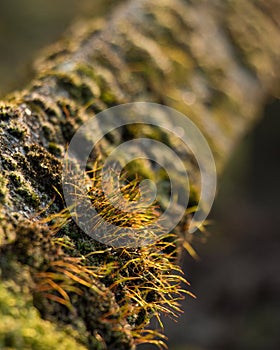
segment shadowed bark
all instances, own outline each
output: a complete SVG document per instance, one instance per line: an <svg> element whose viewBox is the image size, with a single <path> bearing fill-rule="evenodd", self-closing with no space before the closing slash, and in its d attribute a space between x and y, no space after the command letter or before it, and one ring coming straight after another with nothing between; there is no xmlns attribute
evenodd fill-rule
<svg viewBox="0 0 280 350"><path fill-rule="evenodd" d="M30 327L36 329L31 349L43 348L35 334L53 332L56 342L64 335L71 344L63 345L66 349L84 347L92 349L133 349L141 340L140 331L148 322L154 311L139 307L135 301L126 301L124 310L123 296L131 286L124 283L114 290L108 271L90 277L91 287L80 260L75 260L78 270L66 263L96 251L102 251L97 259L90 258L85 263L94 266L110 263L119 269L135 258L139 264L148 258L142 251L111 251L84 235L71 221L56 238L63 240L63 245L55 245L52 231L33 219L39 211L52 203L46 213L57 212L64 207L59 196L52 202L57 190L61 193L61 161L67 144L79 126L97 113L109 107L128 102L141 101L155 102L170 106L182 112L192 119L204 134L212 148L220 174L234 146L256 120L268 98L279 95L279 28L280 8L277 1L211 1L164 0L160 1L126 1L105 18L75 24L61 42L46 50L36 62L37 76L23 91L13 93L0 104L0 137L1 159L0 191L1 211L0 242L0 264L2 279L0 286L15 305L20 304L32 309L34 322ZM62 268L72 274L87 282L78 287L74 282L62 280L67 286L72 306L64 305L57 300L49 300L42 295L43 287L37 288L43 272L62 273L57 267L57 261L63 261ZM0 311L6 319L11 316L15 322L12 337L0 324L0 346L5 347L23 348L28 337L17 335L24 326L24 312L19 316L9 314L0 298ZM126 277L137 278L146 271L136 264ZM197 186L196 169L188 166L193 187ZM52 285L58 295L64 294L57 280ZM105 142L104 148L122 137L122 133ZM151 295L142 287L142 297L148 304ZM139 136L136 131L130 130L131 138ZM50 349L57 348L51 341L46 346ZM145 287L153 290L150 279ZM153 168L146 162L147 171L152 172ZM114 274L115 278L125 277Z"/></svg>

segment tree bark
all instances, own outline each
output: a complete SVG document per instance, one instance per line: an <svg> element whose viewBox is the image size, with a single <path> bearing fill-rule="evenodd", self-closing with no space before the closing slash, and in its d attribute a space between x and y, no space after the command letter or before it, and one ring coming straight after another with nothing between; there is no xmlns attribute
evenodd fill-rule
<svg viewBox="0 0 280 350"><path fill-rule="evenodd" d="M143 252L109 251L81 233L71 222L55 239L63 239L63 246L54 244L53 232L32 218L52 201L56 193L55 188L61 191L61 162L67 144L79 126L97 113L117 104L139 101L157 102L174 108L189 116L203 132L212 148L220 175L233 148L256 120L268 98L279 96L279 29L280 7L277 1L257 1L219 0L211 2L203 1L164 0L160 2L132 0L121 5L105 18L76 24L69 31L63 40L47 50L36 62L37 76L26 89L8 96L0 105L1 132L0 137L1 159L0 197L1 205L0 246L1 251L0 268L2 279L0 292L15 305L21 305L20 314L11 316L5 309L5 300L0 301L0 313L4 323L10 317L14 319L13 348L24 348L29 338L24 335L25 320L32 319L29 329L34 329L30 348L43 348L37 338L41 331L49 349L54 349L59 341L65 348L116 349L133 349L141 339L139 329L145 327L154 310L135 307L135 301L126 301L126 314L123 310L123 302L117 293L126 295L126 282L114 290L103 275L95 276L92 283L96 289L85 284L78 290L73 281L68 283L72 306L45 299L37 287L42 273L59 271L53 261L63 261L65 271L67 259L79 258L93 251L103 250L98 260L90 259L86 263L93 265L105 263L112 256L117 256L110 262L124 266L132 257L140 262L146 259ZM9 346L9 331L0 325L0 346ZM46 213L57 212L62 209L63 204L58 196ZM82 276L84 272L76 259L80 270L69 269L68 275ZM52 283L57 296L63 294L57 281ZM135 265L133 273L138 278L144 271ZM194 172L193 181L197 183L195 169L188 169ZM33 315L27 317L25 313L28 308ZM151 295L145 293L146 303ZM73 327L69 334L66 325ZM129 258L121 259L126 254L130 254ZM48 340L47 333L54 335Z"/></svg>

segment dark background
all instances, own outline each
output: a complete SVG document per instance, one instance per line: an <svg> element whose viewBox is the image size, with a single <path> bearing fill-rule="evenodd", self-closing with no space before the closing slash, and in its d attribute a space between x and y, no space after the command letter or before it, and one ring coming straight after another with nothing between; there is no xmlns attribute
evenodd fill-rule
<svg viewBox="0 0 280 350"><path fill-rule="evenodd" d="M270 99L263 111L263 117L251 132L245 136L229 160L222 178L219 182L219 192L210 217L215 223L208 227L209 235L207 242L195 245L201 259L198 263L185 254L182 260L187 279L192 283L191 290L196 294L197 300L187 298L183 306L185 312L176 323L169 320L165 320L170 350L275 350L280 349L280 209L279 201L280 195L279 181L280 177L280 100ZM50 1L40 0L0 0L0 97L16 88L20 89L33 75L31 63L39 49L57 40L75 16L91 16L107 11L112 1L70 0Z"/></svg>

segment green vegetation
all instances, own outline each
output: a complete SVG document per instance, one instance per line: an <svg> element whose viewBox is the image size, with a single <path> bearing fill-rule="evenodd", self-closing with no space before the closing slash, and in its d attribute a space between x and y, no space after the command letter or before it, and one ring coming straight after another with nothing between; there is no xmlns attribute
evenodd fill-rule
<svg viewBox="0 0 280 350"><path fill-rule="evenodd" d="M28 294L12 281L6 281L0 283L0 347L3 350L36 350L40 349L49 350L55 350L58 348L64 350L83 350L87 349L75 340L79 335L72 330L62 331L57 329L51 322L43 320L40 316L37 309L33 305L32 300Z"/></svg>

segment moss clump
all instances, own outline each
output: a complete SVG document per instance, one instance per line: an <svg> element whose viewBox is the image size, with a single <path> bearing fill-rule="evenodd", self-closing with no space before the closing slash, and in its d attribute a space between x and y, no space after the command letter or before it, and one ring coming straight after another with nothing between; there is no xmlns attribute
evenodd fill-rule
<svg viewBox="0 0 280 350"><path fill-rule="evenodd" d="M16 170L17 166L17 162L12 158L4 156L6 155L1 155L1 159L3 168L6 170L11 171Z"/></svg>
<svg viewBox="0 0 280 350"><path fill-rule="evenodd" d="M0 205L2 202L2 204L6 202L6 199L8 191L7 185L8 183L7 179L2 175L0 175Z"/></svg>
<svg viewBox="0 0 280 350"><path fill-rule="evenodd" d="M15 350L42 350L55 350L59 347L62 350L86 350L86 347L78 343L73 337L73 333L58 330L53 324L48 321L42 320L37 310L32 304L32 298L26 292L24 293L17 284L11 281L0 282L0 348L4 350L12 349ZM77 338L79 336L75 334Z"/></svg>
<svg viewBox="0 0 280 350"><path fill-rule="evenodd" d="M12 241L2 244L0 248L0 266L2 281L13 279L17 285L22 287L30 297L30 307L36 306L43 318L56 324L61 328L67 328L72 336L92 350L105 349L102 344L108 344L107 349L133 349L132 339L128 331L126 321L123 317L111 291L106 288L98 276L105 276L99 266L89 266L87 261L80 256L72 257L62 247L70 247L69 242L63 242L54 236L55 230L50 230L44 224L27 221L18 221L14 229L16 236Z"/></svg>
<svg viewBox="0 0 280 350"><path fill-rule="evenodd" d="M44 148L36 144L26 147L26 156L28 161L28 165L30 169L30 174L32 177L33 181L37 181L43 187L46 192L49 192L53 185L53 184L57 184L60 180L59 179L61 164L57 158L52 155Z"/></svg>
<svg viewBox="0 0 280 350"><path fill-rule="evenodd" d="M0 106L0 120L4 120L4 121L8 120L12 118L16 118L19 112L19 109L15 106L8 104L1 103Z"/></svg>
<svg viewBox="0 0 280 350"><path fill-rule="evenodd" d="M10 172L9 177L10 179L17 188L24 184L25 182L25 181L21 173L16 171L12 172Z"/></svg>
<svg viewBox="0 0 280 350"><path fill-rule="evenodd" d="M39 197L33 189L31 185L27 182L22 174L18 171L13 171L8 174L10 181L13 186L14 192L19 195L24 199L24 203L28 204L35 208L39 206L40 202L40 198Z"/></svg>
<svg viewBox="0 0 280 350"><path fill-rule="evenodd" d="M21 140L25 137L27 130L25 126L21 123L17 123L15 122L10 124L7 130L10 134L20 140Z"/></svg>
<svg viewBox="0 0 280 350"><path fill-rule="evenodd" d="M15 230L13 224L6 219L2 212L2 210L0 210L0 247L5 244L8 244L14 241L16 237ZM0 277L1 275L1 266L0 268ZM2 209L1 207L0 205L0 209Z"/></svg>
<svg viewBox="0 0 280 350"><path fill-rule="evenodd" d="M39 206L40 202L39 196L32 190L31 186L27 184L28 185L17 187L19 188L15 189L15 192L23 198L24 202L30 205L35 208L36 208Z"/></svg>
<svg viewBox="0 0 280 350"><path fill-rule="evenodd" d="M43 132L46 139L47 140L51 142L55 137L55 131L53 126L49 124L44 124L42 127Z"/></svg>
<svg viewBox="0 0 280 350"><path fill-rule="evenodd" d="M56 73L58 74L54 74L56 80L59 87L68 92L71 98L77 100L77 101L80 105L84 105L88 103L94 96L94 94L90 86L84 81L76 74L60 74Z"/></svg>
<svg viewBox="0 0 280 350"><path fill-rule="evenodd" d="M51 142L50 142L48 147L48 151L55 156L60 157L62 154L62 147L55 143Z"/></svg>

